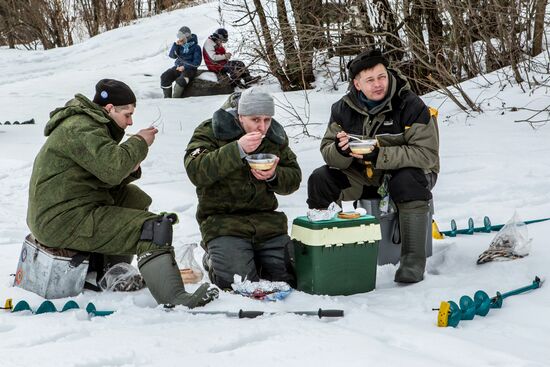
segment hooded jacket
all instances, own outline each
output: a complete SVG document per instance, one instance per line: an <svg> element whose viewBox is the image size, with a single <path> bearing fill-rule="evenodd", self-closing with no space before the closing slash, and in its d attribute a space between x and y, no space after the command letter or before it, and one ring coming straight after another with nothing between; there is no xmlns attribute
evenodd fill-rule
<svg viewBox="0 0 550 367"><path fill-rule="evenodd" d="M333 167L341 169L353 168L365 172L365 166L362 160L341 155L336 149L335 142L336 134L341 131L353 134L361 135L365 138L377 138L380 149L374 168L376 177L381 177L383 170L392 170L407 167L421 168L426 173L432 172L439 173L439 139L437 123L435 116L419 97L411 91L410 86L406 79L396 71L388 68L389 84L387 96L381 103L370 109L360 100L360 92L351 84L349 92L332 106L331 114L327 129L321 143L321 153L326 163Z"/></svg>
<svg viewBox="0 0 550 367"><path fill-rule="evenodd" d="M175 67L183 66L186 68L196 70L202 61L202 55L200 46L198 44L198 40L196 35L192 34L190 39L185 43L183 45L179 45L174 42L169 52L169 57L175 59Z"/></svg>
<svg viewBox="0 0 550 367"><path fill-rule="evenodd" d="M203 57L206 65L209 71L220 72L227 63L226 55L226 51L223 45L219 44L210 36L205 42L203 46Z"/></svg>
<svg viewBox="0 0 550 367"><path fill-rule="evenodd" d="M234 92L221 109L215 112L212 118L204 122L197 127L186 149L185 167L190 180L196 187L198 202L196 217L199 224L204 244L219 236L234 236L250 239L254 242L261 242L276 236L287 233L287 216L282 212L276 211L278 204L275 194L289 195L298 189L301 181L301 171L294 154L289 147L288 138L282 126L274 119L261 144L254 153L272 153L280 158L276 171L276 178L270 182L257 180L251 173L247 161L241 158L237 141L245 132L238 122L236 108L240 94Z"/></svg>
<svg viewBox="0 0 550 367"><path fill-rule="evenodd" d="M132 172L138 163L145 159L149 149L142 137L134 136L120 144L125 132L108 115L104 109L81 94L77 94L74 99L70 100L66 105L53 111L45 128L45 134L48 138L35 159L29 187L29 198L27 216L27 224L37 239L48 246L57 247L71 246L78 250L78 243L67 244L67 240L76 234L80 236L92 236L94 219L91 214L94 208L115 204L111 191L119 188L140 177L141 171ZM128 218L113 218L113 231L117 231L117 226L127 224Z"/></svg>

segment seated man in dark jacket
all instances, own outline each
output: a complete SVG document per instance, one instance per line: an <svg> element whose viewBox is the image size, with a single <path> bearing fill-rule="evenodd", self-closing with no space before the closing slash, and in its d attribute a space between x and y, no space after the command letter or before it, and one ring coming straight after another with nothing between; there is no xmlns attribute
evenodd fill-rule
<svg viewBox="0 0 550 367"><path fill-rule="evenodd" d="M426 260L425 247L429 216L429 202L432 198L431 189L434 185L439 171L439 141L437 123L430 110L418 96L412 92L406 79L396 71L388 68L388 60L377 49L362 53L352 60L348 66L351 81L349 92L332 106L330 120L321 144L321 153L327 165L314 170L308 181L308 206L313 209L326 209L331 202L357 200L365 196L378 196L380 192L388 192L398 209L402 248L400 266L395 275L395 281L409 283L422 281ZM349 144L349 133L366 138L376 138L377 143L373 150L365 155L351 152Z"/></svg>
<svg viewBox="0 0 550 367"><path fill-rule="evenodd" d="M271 95L248 88L245 92L232 94L222 108L215 112L212 118L197 127L187 147L185 158L186 171L192 183L197 187L198 205L196 216L200 226L203 246L207 252L207 266L211 280L222 289L230 289L235 274L254 282L260 278L275 281L285 281L293 286L295 281L291 260L292 243L287 233L287 216L282 212L276 211L278 204L275 194L288 195L299 189L301 172L295 155L290 148L288 138L282 126L272 118L274 114L274 103ZM277 156L273 165L264 170L250 168L245 158L252 153L270 153Z"/></svg>
<svg viewBox="0 0 550 367"><path fill-rule="evenodd" d="M174 66L164 72L161 76L161 86L165 98L181 98L184 90L187 85L196 75L198 66L202 63L202 56L201 49L198 44L198 40L196 35L192 33L189 27L183 25L177 33L177 39L173 44L169 52L169 57L175 59ZM174 87L172 92L172 85L175 81Z"/></svg>
<svg viewBox="0 0 550 367"><path fill-rule="evenodd" d="M140 163L145 159L158 131L155 127L143 129L122 143L126 128L131 125L136 102L135 95L127 85L117 80L103 79L97 83L93 102L79 93L64 106L53 111L45 128L46 141L36 157L30 181L27 223L34 237L45 246L105 255L109 257L138 255L138 265L145 282L158 304L184 305L190 307L202 306L218 294L210 291L208 283L204 284L192 295L186 292L174 258L172 243L172 225L176 217L172 215L160 215L147 211L152 199L136 186L129 183L141 177Z"/></svg>

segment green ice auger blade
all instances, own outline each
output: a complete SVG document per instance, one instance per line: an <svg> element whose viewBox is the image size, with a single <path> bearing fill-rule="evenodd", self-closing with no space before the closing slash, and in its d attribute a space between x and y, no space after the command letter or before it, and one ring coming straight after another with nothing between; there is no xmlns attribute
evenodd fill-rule
<svg viewBox="0 0 550 367"><path fill-rule="evenodd" d="M448 326L455 327L457 326L461 319L462 314L460 309L458 305L454 302L452 301L447 302L450 304L450 309L448 319Z"/></svg>
<svg viewBox="0 0 550 367"><path fill-rule="evenodd" d="M459 301L461 313L461 319L464 320L472 320L476 314L476 310L474 301L468 296L465 295L461 297Z"/></svg>
<svg viewBox="0 0 550 367"><path fill-rule="evenodd" d="M491 300L487 293L481 290L478 290L474 295L474 301L476 309L476 314L480 316L486 316L488 313L491 307Z"/></svg>
<svg viewBox="0 0 550 367"><path fill-rule="evenodd" d="M55 306L51 301L47 300L42 303L36 311L35 314L50 313L57 312L57 310Z"/></svg>
<svg viewBox="0 0 550 367"><path fill-rule="evenodd" d="M11 312L30 311L32 312L32 310L30 306L27 301L21 300L23 301L19 301L12 310Z"/></svg>
<svg viewBox="0 0 550 367"><path fill-rule="evenodd" d="M61 311L62 312L64 312L73 309L78 309L80 308L78 304L75 301L71 300L66 303Z"/></svg>
<svg viewBox="0 0 550 367"><path fill-rule="evenodd" d="M491 232L491 222L489 217L487 216L485 216L483 220L483 226L481 227L476 227L474 228L474 232L478 232L487 233Z"/></svg>

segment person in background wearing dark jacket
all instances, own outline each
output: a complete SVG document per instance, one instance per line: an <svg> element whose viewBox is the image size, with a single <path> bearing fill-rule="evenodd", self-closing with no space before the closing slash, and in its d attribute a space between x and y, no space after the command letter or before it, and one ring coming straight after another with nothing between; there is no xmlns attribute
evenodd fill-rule
<svg viewBox="0 0 550 367"><path fill-rule="evenodd" d="M192 33L189 27L183 25L177 33L177 39L173 44L169 52L169 57L175 59L175 65L171 68L165 71L161 76L161 87L163 91L164 98L181 98L184 90L187 85L196 75L198 66L201 64L202 60L201 48L198 44L198 40L196 35ZM171 85L175 82L173 90Z"/></svg>
<svg viewBox="0 0 550 367"><path fill-rule="evenodd" d="M380 198L379 192L387 192L398 208L402 248L399 268L395 275L395 282L412 283L423 280L426 260L425 245L428 234L429 202L432 198L431 190L435 184L439 170L439 138L436 120L431 111L411 89L404 76L395 70L388 68L389 62L379 50L369 50L358 55L348 64L349 76L351 80L349 92L333 105L327 129L321 143L321 152L326 164L312 172L308 182L308 205L310 209L325 209L332 202L357 200L361 198ZM349 133L365 138L376 138L377 143L371 152L364 154L351 153Z"/></svg>
<svg viewBox="0 0 550 367"><path fill-rule="evenodd" d="M208 37L203 46L203 56L208 70L218 73L224 73L228 74L233 87L249 88L255 82L259 81L260 77L252 77L244 63L238 60L229 60L232 58L232 54L226 51L226 48L222 45L228 41L228 34L227 30L223 28L218 28L212 35Z"/></svg>
<svg viewBox="0 0 550 367"><path fill-rule="evenodd" d="M269 94L250 88L241 93L233 93L222 107L214 113L212 118L204 122L197 127L187 147L184 161L188 177L197 188L198 204L196 216L200 226L203 246L207 252L203 262L212 282L224 289L230 289L235 274L252 281L257 281L261 278L273 281L284 281L295 287L295 278L291 259L293 252L292 242L287 233L287 218L284 213L276 210L278 205L276 194L288 195L298 190L301 180L301 171L295 155L290 148L288 138L282 126L272 118L274 114L274 100ZM252 153L270 153L277 156L273 165L262 170L250 168L245 158Z"/></svg>
<svg viewBox="0 0 550 367"><path fill-rule="evenodd" d="M193 295L186 292L174 258L172 243L172 224L177 219L174 214L160 215L147 211L152 201L148 195L136 186L129 183L141 177L140 163L145 159L158 131L154 126L140 130L122 143L126 128L134 123L132 119L137 100L131 88L123 82L111 79L104 79L97 82L95 95L92 102L82 94L78 94L64 106L53 111L45 128L46 141L35 159L29 186L29 198L27 216L27 223L34 237L45 246L104 255L106 259L114 257L138 255L138 267L152 295L159 304L182 305L194 307L207 303L217 296L217 290L209 290L208 283L201 285Z"/></svg>

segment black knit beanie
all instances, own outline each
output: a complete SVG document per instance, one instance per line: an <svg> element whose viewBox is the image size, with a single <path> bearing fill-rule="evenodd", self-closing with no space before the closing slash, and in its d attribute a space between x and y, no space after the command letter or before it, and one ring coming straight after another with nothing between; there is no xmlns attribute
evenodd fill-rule
<svg viewBox="0 0 550 367"><path fill-rule="evenodd" d="M366 69L372 68L378 64L382 64L386 67L388 67L389 63L388 59L384 56L380 50L376 49L372 49L363 52L358 55L348 63L347 67L349 72L349 78L354 79L357 74Z"/></svg>
<svg viewBox="0 0 550 367"><path fill-rule="evenodd" d="M122 106L136 103L136 99L135 95L128 85L120 81L112 79L102 79L96 84L95 88L96 92L94 97L93 102L101 106L105 106L108 104L112 104L115 106Z"/></svg>

